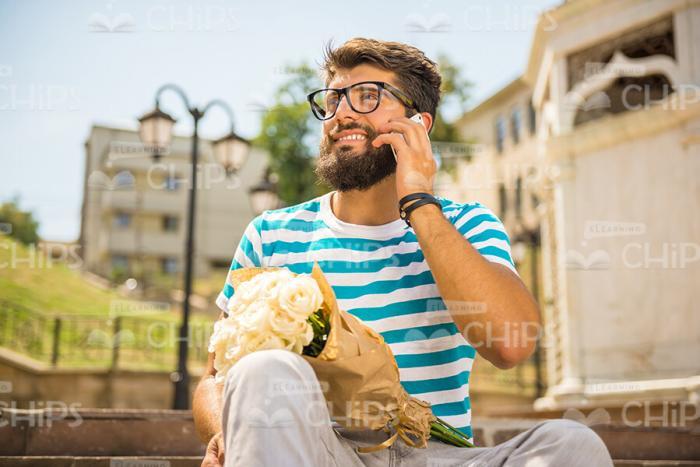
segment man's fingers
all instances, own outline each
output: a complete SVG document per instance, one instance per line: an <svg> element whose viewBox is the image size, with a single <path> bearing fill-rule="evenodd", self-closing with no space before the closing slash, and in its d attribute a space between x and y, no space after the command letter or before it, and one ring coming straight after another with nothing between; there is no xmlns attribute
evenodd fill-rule
<svg viewBox="0 0 700 467"><path fill-rule="evenodd" d="M212 452L207 452L202 462L201 467L223 467L223 460L217 458L216 454Z"/></svg>
<svg viewBox="0 0 700 467"><path fill-rule="evenodd" d="M408 149L408 146L403 136L403 135L395 133L384 133L386 134L381 134L374 139L371 143L373 147L379 147L384 144L389 144L394 147L394 149L397 153L405 151Z"/></svg>
<svg viewBox="0 0 700 467"><path fill-rule="evenodd" d="M379 133L389 133L393 132L402 134L409 146L414 145L420 142L420 134L416 131L415 122L406 119L406 122L398 120L389 121L378 128Z"/></svg>
<svg viewBox="0 0 700 467"><path fill-rule="evenodd" d="M205 456L202 463L201 467L223 467L224 463L224 444L223 437L220 432L212 438L208 443Z"/></svg>
<svg viewBox="0 0 700 467"><path fill-rule="evenodd" d="M223 465L224 464L225 446L224 440L222 436L217 437L218 455L218 459L221 465Z"/></svg>

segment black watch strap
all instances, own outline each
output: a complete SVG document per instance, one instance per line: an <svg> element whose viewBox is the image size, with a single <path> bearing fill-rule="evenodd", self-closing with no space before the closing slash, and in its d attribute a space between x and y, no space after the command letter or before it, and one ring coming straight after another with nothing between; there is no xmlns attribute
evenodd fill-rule
<svg viewBox="0 0 700 467"><path fill-rule="evenodd" d="M399 200L399 209L402 209L403 205L408 202L413 200L427 198L435 198L431 194L423 192L418 192L416 193L412 193L405 196Z"/></svg>
<svg viewBox="0 0 700 467"><path fill-rule="evenodd" d="M443 209L439 201L431 195L428 197L423 197L417 201L411 204L405 208L400 208L400 216L406 223L410 228L411 224L409 218L411 213L417 208L424 205L429 204L434 204L441 209Z"/></svg>

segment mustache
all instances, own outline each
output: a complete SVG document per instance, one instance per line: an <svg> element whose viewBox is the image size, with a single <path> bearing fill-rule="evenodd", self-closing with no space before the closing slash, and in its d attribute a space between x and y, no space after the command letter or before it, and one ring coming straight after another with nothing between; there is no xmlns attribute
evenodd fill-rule
<svg viewBox="0 0 700 467"><path fill-rule="evenodd" d="M358 129L362 130L366 132L368 137L368 141L371 141L377 137L378 133L371 127L367 125L363 125L359 123L350 123L343 125L336 125L326 136L329 140L333 141L333 137L337 134L343 131L348 130Z"/></svg>

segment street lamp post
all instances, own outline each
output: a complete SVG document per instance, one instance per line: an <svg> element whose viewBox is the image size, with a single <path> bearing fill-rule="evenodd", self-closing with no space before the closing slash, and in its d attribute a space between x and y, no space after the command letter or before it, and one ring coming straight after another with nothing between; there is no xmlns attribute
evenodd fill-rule
<svg viewBox="0 0 700 467"><path fill-rule="evenodd" d="M226 112L230 121L231 129L228 135L214 142L213 152L228 174L232 174L238 171L246 161L249 151L249 142L234 133L232 109L223 101L217 99L211 101L201 109L191 105L184 91L176 85L166 84L157 90L155 100L155 109L139 119L140 123L140 136L144 144L149 147L155 160L159 160L171 142L173 126L176 120L160 109L160 96L167 90L175 91L180 97L193 119L193 130L190 162L191 170L191 179L189 185L185 253L184 292L182 315L182 322L179 331L177 372L173 375L174 385L174 395L173 408L184 410L189 409L189 375L187 367L189 335L190 297L192 290L195 213L197 185L197 173L199 154L199 136L198 132L199 122L211 108L218 106Z"/></svg>
<svg viewBox="0 0 700 467"><path fill-rule="evenodd" d="M252 212L257 216L266 210L278 208L280 204L280 199L277 194L277 188L276 183L272 180L273 176L269 165L265 170L262 179L255 185L249 188L249 200Z"/></svg>

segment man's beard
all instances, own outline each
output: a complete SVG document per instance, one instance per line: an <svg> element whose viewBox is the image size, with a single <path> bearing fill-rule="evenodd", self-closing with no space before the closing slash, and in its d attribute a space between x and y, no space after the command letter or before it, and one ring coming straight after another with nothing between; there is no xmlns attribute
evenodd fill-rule
<svg viewBox="0 0 700 467"><path fill-rule="evenodd" d="M363 191L374 185L396 171L396 162L391 147L386 144L374 149L371 143L379 134L370 127L355 123L347 125L338 126L336 131L331 132L323 137L319 149L320 153L315 170L316 175L324 182L339 191L346 191L355 189ZM343 142L334 141L331 134L350 129L360 129L368 133L364 148L359 145L347 145Z"/></svg>

